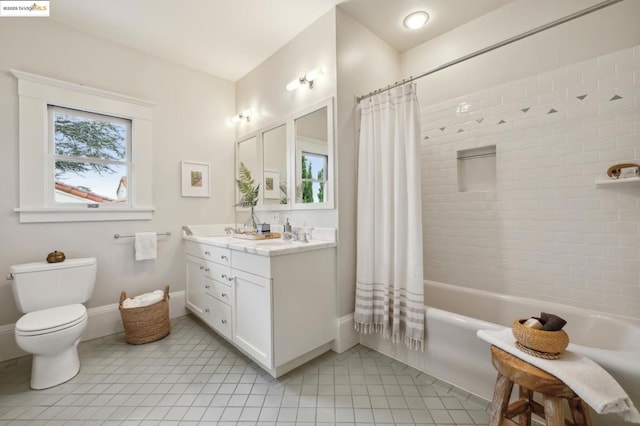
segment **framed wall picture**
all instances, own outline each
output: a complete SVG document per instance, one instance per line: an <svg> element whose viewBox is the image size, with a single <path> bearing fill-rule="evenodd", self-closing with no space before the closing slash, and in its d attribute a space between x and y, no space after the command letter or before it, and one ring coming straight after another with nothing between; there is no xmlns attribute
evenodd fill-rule
<svg viewBox="0 0 640 426"><path fill-rule="evenodd" d="M280 173L276 171L270 171L264 170L264 181L263 185L264 191L264 199L280 199Z"/></svg>
<svg viewBox="0 0 640 426"><path fill-rule="evenodd" d="M210 197L210 167L209 163L194 162L188 161L181 161L181 168L182 197Z"/></svg>

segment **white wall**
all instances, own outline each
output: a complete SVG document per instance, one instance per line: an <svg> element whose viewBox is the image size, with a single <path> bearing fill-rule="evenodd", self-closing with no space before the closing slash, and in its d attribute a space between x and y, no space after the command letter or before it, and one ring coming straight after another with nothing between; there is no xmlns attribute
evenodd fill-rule
<svg viewBox="0 0 640 426"><path fill-rule="evenodd" d="M624 1L614 5L511 44L418 80L418 87L420 104L425 106L504 83L577 62L637 44L640 39L640 31L637 24L640 14L640 1ZM559 2L554 0L516 0L507 5L401 54L402 78L422 73L453 60L583 9L599 2L598 0L568 0Z"/></svg>
<svg viewBox="0 0 640 426"><path fill-rule="evenodd" d="M595 189L593 180L613 163L640 160L640 115L638 96L640 49L630 49L640 43L640 2L623 2L419 80L418 86L422 112L422 141L425 266L425 278L465 286L558 301L577 306L638 317L640 310L640 275L639 248L640 200L638 187ZM586 6L587 2L517 1L402 55L403 75L416 74ZM456 189L456 150L491 145L497 145L497 191L484 193L458 193ZM624 99L609 101L617 91ZM589 94L582 102L576 95ZM559 112L547 114L553 108Z"/></svg>
<svg viewBox="0 0 640 426"><path fill-rule="evenodd" d="M0 268L3 278L12 264L44 260L48 252L61 249L69 258L95 256L98 261L98 274L94 295L87 306L94 307L117 303L121 290L135 294L170 284L172 291L184 290L184 262L182 254L181 228L182 224L228 223L233 220L233 149L234 131L225 125L225 119L235 113L233 83L141 53L132 49L61 26L47 19L3 19L0 28L0 177L2 183L2 196L0 200ZM12 211L18 204L18 103L16 79L9 73L9 69L16 69L148 100L155 102L153 128L153 198L156 210L151 221L126 222L19 224L17 214ZM209 161L212 167L212 198L182 198L180 192L180 160ZM171 238L162 238L158 244L158 261L134 262L132 239L113 240L114 233L131 234L139 231L173 232ZM19 316L14 303L10 282L2 279L0 283L0 326L15 322Z"/></svg>

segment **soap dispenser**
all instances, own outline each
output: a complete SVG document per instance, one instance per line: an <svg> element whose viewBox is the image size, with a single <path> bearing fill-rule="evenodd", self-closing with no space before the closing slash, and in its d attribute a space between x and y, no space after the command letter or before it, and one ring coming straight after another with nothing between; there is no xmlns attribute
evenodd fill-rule
<svg viewBox="0 0 640 426"><path fill-rule="evenodd" d="M292 228L289 222L288 217L284 226L284 232L292 232Z"/></svg>

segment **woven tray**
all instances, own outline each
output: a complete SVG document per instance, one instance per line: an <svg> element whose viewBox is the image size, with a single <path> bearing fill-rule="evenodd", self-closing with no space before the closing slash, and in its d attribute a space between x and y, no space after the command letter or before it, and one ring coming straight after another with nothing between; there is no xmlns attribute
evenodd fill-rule
<svg viewBox="0 0 640 426"><path fill-rule="evenodd" d="M126 342L130 344L142 344L152 342L166 337L170 332L169 309L168 303L169 297L169 285L164 287L164 296L162 300L154 304L146 306L134 308L123 308L123 302L127 298L125 290L121 292L119 306L124 328Z"/></svg>
<svg viewBox="0 0 640 426"><path fill-rule="evenodd" d="M274 232L272 233L266 233L262 234L254 233L238 233L233 235L234 238L244 239L251 240L257 240L272 239L281 238L281 234L279 233Z"/></svg>

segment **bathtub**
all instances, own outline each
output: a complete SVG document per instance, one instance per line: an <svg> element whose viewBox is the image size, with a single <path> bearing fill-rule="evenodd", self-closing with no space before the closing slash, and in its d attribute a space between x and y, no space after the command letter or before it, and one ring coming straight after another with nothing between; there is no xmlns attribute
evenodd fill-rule
<svg viewBox="0 0 640 426"><path fill-rule="evenodd" d="M520 297L510 296L429 281L425 281L426 321L426 339L424 352L408 350L404 344L396 345L376 334L360 336L360 343L485 399L491 400L497 372L491 365L489 344L477 338L476 333L478 329L499 329L510 326L515 319L537 315L542 311L554 313L567 320L566 330L571 342L568 349L588 357L602 366L622 385L633 401L636 407L640 407L640 320L595 312L559 304ZM610 426L627 424L618 415L594 416L595 424Z"/></svg>

